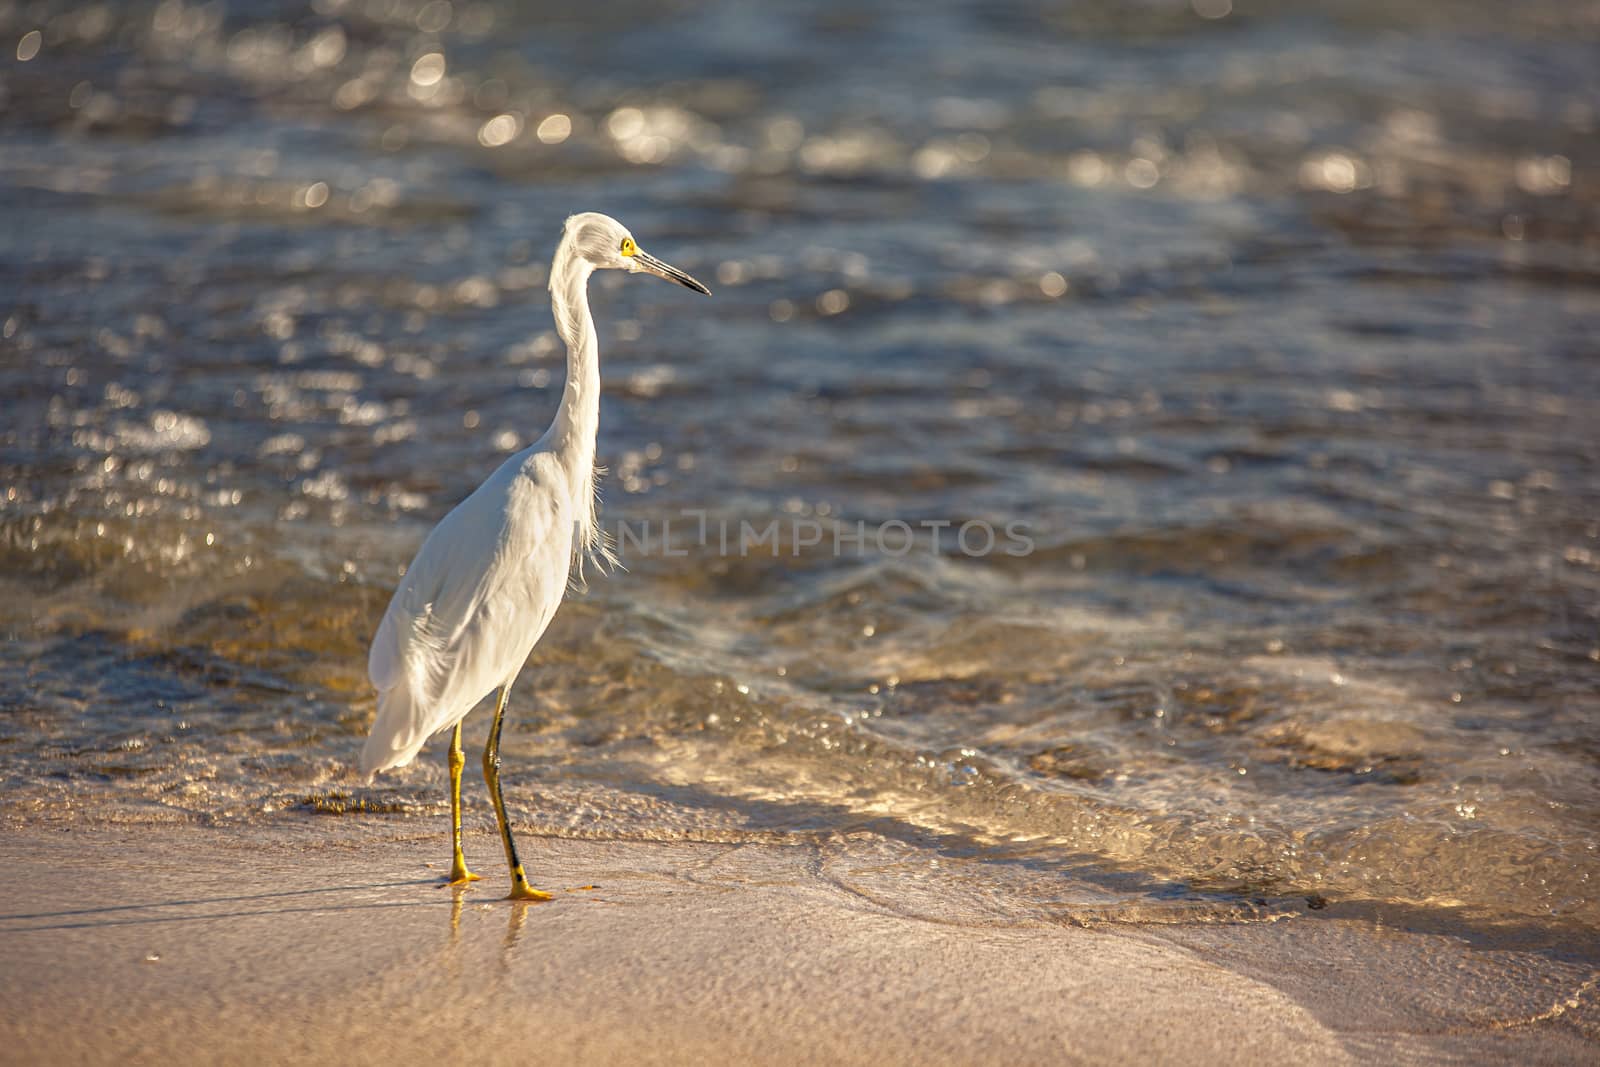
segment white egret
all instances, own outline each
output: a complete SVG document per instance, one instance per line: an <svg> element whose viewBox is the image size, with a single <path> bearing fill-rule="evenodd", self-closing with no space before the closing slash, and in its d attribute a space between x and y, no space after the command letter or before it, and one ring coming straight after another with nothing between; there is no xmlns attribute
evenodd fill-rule
<svg viewBox="0 0 1600 1067"><path fill-rule="evenodd" d="M596 519L595 453L600 393L597 340L587 297L587 280L597 268L649 273L709 296L711 292L695 279L640 250L626 228L605 214L587 213L569 217L552 264L549 287L556 328L568 346L567 377L558 414L538 442L508 459L430 532L397 588L375 636L369 656L369 677L379 692L377 715L360 757L361 769L368 775L410 763L429 738L453 727L450 751L453 859L449 883L464 884L479 878L466 867L461 842L461 721L486 694L499 689L482 763L512 879L510 899L543 900L550 895L531 887L517 854L499 781L501 731L510 687L562 601L575 560L580 573L585 559L605 558L607 549Z"/></svg>

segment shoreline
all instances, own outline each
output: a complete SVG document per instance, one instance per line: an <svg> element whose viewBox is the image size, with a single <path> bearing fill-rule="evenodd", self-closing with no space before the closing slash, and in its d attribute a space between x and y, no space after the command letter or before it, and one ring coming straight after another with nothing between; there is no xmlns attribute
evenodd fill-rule
<svg viewBox="0 0 1600 1067"><path fill-rule="evenodd" d="M182 828L6 833L0 840L0 881L9 903L0 919L0 992L8 1007L0 1027L0 1062L151 1062L175 1057L216 1062L291 1063L315 1058L355 1064L457 1054L476 1062L703 1063L1020 1063L1335 1063L1378 1056L1567 1063L1592 1054L1600 1031L1600 996L1592 969L1537 953L1473 948L1450 936L1407 933L1364 921L1299 917L1277 922L1081 925L1000 919L1000 910L971 906L974 881L937 863L915 881L902 869L882 874L873 893L831 873L832 858L816 846L660 844L533 838L523 847L556 901L528 906L500 900L506 880L489 835L474 835L469 848L483 881L463 891L440 887L440 843L371 835L354 819L340 833L296 840L278 834ZM982 878L985 893L1013 891Z"/></svg>

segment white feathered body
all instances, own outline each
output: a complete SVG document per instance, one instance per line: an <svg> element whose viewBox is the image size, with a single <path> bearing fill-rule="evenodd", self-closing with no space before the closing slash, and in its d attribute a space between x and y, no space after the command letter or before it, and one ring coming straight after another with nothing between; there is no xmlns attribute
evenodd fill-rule
<svg viewBox="0 0 1600 1067"><path fill-rule="evenodd" d="M514 679L561 603L566 589L578 515L573 503L592 500L592 470L569 473L544 441L510 458L432 530L394 593L369 654L369 678L379 691L377 716L360 757L365 775L408 764L431 737L457 723L486 695ZM586 474L588 485L571 484Z"/></svg>

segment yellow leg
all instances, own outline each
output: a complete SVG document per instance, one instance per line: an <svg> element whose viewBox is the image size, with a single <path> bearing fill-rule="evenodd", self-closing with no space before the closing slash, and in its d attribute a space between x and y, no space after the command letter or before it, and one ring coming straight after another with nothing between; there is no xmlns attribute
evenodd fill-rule
<svg viewBox="0 0 1600 1067"><path fill-rule="evenodd" d="M449 881L450 885L464 885L480 879L467 868L462 848L462 812L461 787L465 758L461 744L462 727L459 720L454 728L449 755L449 766L451 782L451 803L453 860Z"/></svg>
<svg viewBox="0 0 1600 1067"><path fill-rule="evenodd" d="M512 887L508 900L540 901L552 899L551 894L533 888L529 883L517 854L506 812L499 780L500 759L499 746L505 708L509 693L510 682L500 688L488 742L483 753L483 769L495 809L499 828L511 873Z"/></svg>

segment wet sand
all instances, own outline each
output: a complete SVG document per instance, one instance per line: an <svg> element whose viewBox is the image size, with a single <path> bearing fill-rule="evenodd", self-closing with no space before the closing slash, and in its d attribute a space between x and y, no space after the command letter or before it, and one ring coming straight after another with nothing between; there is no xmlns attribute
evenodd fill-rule
<svg viewBox="0 0 1600 1067"><path fill-rule="evenodd" d="M118 832L8 832L0 842L0 881L7 903L0 921L0 1060L7 1062L395 1063L459 1055L467 1063L1336 1063L1370 1059L1577 1062L1593 1055L1600 1022L1593 973L1545 954L1475 947L1456 939L1309 915L1267 923L1082 927L1045 922L1002 924L968 914L909 914L829 876L826 856L813 846L671 844L527 839L524 847L556 901L532 906L507 903L492 836L472 834L468 848L485 880L464 893L439 886L435 835L395 841L351 818L328 840L314 823L284 831L147 828Z"/></svg>

